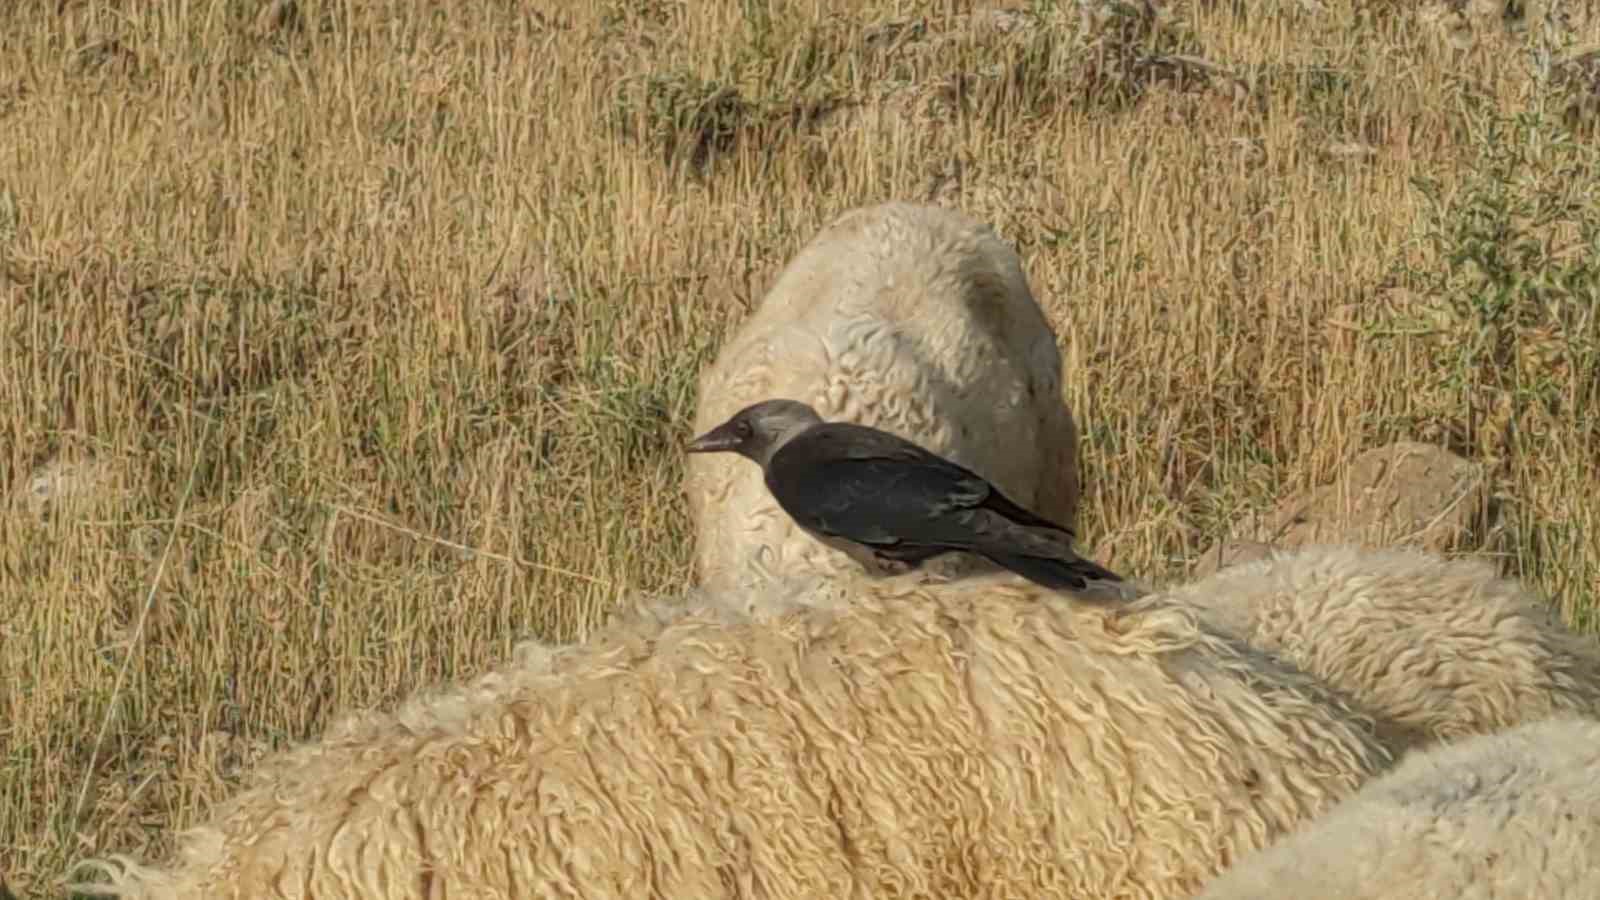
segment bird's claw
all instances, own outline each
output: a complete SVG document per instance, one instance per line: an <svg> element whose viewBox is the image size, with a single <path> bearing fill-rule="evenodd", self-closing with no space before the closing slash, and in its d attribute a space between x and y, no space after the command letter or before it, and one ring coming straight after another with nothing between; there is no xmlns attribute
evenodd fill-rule
<svg viewBox="0 0 1600 900"><path fill-rule="evenodd" d="M875 559L879 567L885 574L892 575L904 574L912 570L914 566L906 561L875 554Z"/></svg>

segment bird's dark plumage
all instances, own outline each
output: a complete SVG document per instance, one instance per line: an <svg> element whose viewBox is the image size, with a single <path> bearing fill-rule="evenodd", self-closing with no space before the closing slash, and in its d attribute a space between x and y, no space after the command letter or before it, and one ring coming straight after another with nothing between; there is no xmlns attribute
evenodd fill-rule
<svg viewBox="0 0 1600 900"><path fill-rule="evenodd" d="M762 465L766 485L780 506L805 530L863 562L874 561L890 571L916 568L929 558L953 551L974 552L1032 581L1054 589L1086 590L1090 581L1121 582L1120 576L1072 552L1072 530L1039 516L1011 501L980 475L893 434L858 424L822 421L811 408L793 401L773 400L749 407L689 445L694 452L735 451Z"/></svg>

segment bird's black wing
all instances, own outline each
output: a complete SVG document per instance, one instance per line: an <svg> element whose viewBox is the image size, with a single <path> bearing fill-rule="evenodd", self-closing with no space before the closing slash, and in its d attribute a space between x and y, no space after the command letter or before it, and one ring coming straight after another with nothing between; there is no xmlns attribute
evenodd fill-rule
<svg viewBox="0 0 1600 900"><path fill-rule="evenodd" d="M971 537L950 514L985 507L1020 524L1071 532L1031 513L1008 500L979 475L892 434L847 423L830 423L812 428L788 443L774 457L766 475L767 485L780 504L802 526L824 534L882 548L899 545L961 547L971 543Z"/></svg>

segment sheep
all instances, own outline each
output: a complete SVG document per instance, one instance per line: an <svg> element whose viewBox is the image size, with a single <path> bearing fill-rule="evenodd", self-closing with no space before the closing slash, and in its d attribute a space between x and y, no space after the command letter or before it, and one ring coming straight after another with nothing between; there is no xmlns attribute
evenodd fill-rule
<svg viewBox="0 0 1600 900"><path fill-rule="evenodd" d="M1500 730L1566 712L1600 716L1600 645L1565 628L1548 605L1514 580L1498 577L1491 565L1480 561L1451 560L1415 549L1364 549L1353 546L1313 546L1226 569L1169 592L1174 598L1194 603L1206 621L1326 682L1375 718L1398 751Z"/></svg>
<svg viewBox="0 0 1600 900"><path fill-rule="evenodd" d="M1295 834L1245 859L1205 888L1200 900L1249 900L1292 897L1296 900L1397 900L1523 898L1593 898L1600 894L1600 791L1594 776L1600 769L1600 722L1579 717L1560 716L1495 734L1479 736L1411 754L1400 765Z"/></svg>
<svg viewBox="0 0 1600 900"><path fill-rule="evenodd" d="M1331 807L1392 761L1366 721L1309 678L1200 625L1191 608L1153 596L1117 609L1051 602L1049 592L1009 575L982 575L943 584L905 578L801 578L768 584L760 601L699 600L671 612L630 615L584 644L530 654L530 671L505 670L333 740L293 750L186 837L176 866L160 871L119 856L85 863L111 879L75 890L128 897L700 897L935 896L1185 897L1237 859Z"/></svg>
<svg viewBox="0 0 1600 900"><path fill-rule="evenodd" d="M809 404L826 420L855 422L892 432L987 477L1015 502L1071 529L1076 523L1079 489L1076 425L1062 399L1062 358L1053 329L1036 302L1016 253L988 226L942 207L893 202L850 210L826 226L793 259L699 380L695 432L702 433L753 402L785 398ZM856 563L797 528L765 490L759 472L729 457L710 455L689 458L684 486L696 532L695 567L701 583L714 587L751 587L773 577L849 571ZM994 569L983 561L954 555L930 562L926 573L951 577Z"/></svg>

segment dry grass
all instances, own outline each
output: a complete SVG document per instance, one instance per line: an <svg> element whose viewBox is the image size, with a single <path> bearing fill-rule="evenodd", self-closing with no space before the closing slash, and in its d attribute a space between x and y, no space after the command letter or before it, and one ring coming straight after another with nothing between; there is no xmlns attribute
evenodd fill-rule
<svg viewBox="0 0 1600 900"><path fill-rule="evenodd" d="M688 539L678 483L695 374L799 245L845 208L890 198L941 198L996 224L1018 248L1065 345L1070 403L1084 425L1085 541L1101 559L1150 579L1175 578L1236 514L1330 477L1356 451L1403 437L1439 442L1494 466L1496 501L1483 546L1587 624L1600 587L1599 207L1586 113L1519 63L1526 48L1561 30L1423 27L1408 5L1364 0L1170 4L1167 19L1087 21L1066 4L1036 2L1013 17L965 17L995 4L943 2L904 12L885 0L502 0L457 4L380 0L165 3L19 3L0 15L0 482L25 488L48 463L77 493L38 503L43 483L0 513L0 877L26 896L52 894L71 859L115 850L156 858L265 749L314 736L337 710L389 702L422 684L482 670L523 636L579 636L623 586L668 591L686 583ZM1582 4L1567 3L1578 48L1596 43Z"/></svg>

